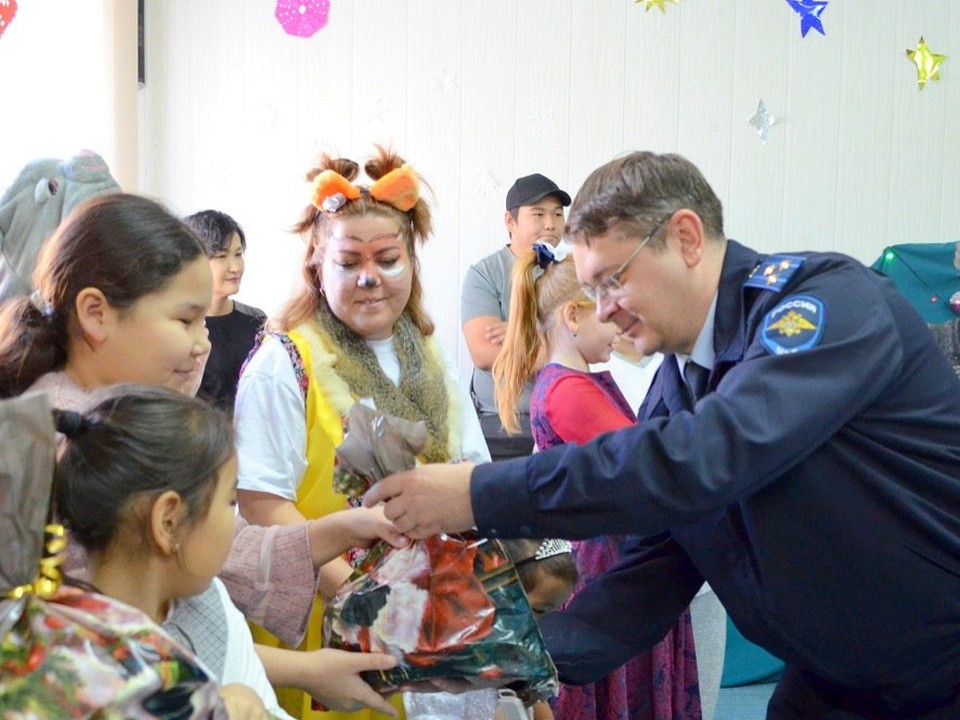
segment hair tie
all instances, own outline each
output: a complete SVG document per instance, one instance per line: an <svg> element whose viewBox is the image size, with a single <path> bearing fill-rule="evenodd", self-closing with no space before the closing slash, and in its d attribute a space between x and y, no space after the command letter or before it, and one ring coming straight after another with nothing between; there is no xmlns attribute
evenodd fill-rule
<svg viewBox="0 0 960 720"><path fill-rule="evenodd" d="M54 315L54 308L52 304L44 298L39 288L30 295L30 302L39 313L46 319L48 319Z"/></svg>
<svg viewBox="0 0 960 720"><path fill-rule="evenodd" d="M572 545L568 540L558 539L544 539L541 543L534 555L520 560L514 563L515 567L519 567L526 564L547 559L551 557L572 552Z"/></svg>
<svg viewBox="0 0 960 720"><path fill-rule="evenodd" d="M364 194L369 194L373 199L391 206L402 212L407 212L417 205L420 197L419 181L415 172L407 163L379 178L368 188L363 188L352 183L334 170L326 170L320 173L314 178L311 202L315 208L329 214L335 214L348 202L358 199Z"/></svg>
<svg viewBox="0 0 960 720"><path fill-rule="evenodd" d="M58 432L70 439L74 438L83 431L87 430L96 425L96 421L85 418L81 413L69 410L54 408L53 411L54 423Z"/></svg>
<svg viewBox="0 0 960 720"><path fill-rule="evenodd" d="M532 248L536 255L536 260L537 264L540 268L545 270L551 263L556 262L552 246L545 243L538 242L533 244Z"/></svg>
<svg viewBox="0 0 960 720"><path fill-rule="evenodd" d="M554 246L541 242L534 243L533 248L537 257L537 262L540 268L545 270L550 263L559 263L564 261L572 253L572 247L565 241L560 241Z"/></svg>

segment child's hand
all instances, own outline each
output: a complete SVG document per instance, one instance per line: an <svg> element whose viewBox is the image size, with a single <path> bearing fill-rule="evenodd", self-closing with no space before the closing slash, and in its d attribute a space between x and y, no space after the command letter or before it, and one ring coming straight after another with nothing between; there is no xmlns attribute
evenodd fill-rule
<svg viewBox="0 0 960 720"><path fill-rule="evenodd" d="M352 548L360 546L367 547L375 540L384 539L396 548L406 547L410 540L398 531L390 521L385 518L383 508L374 508L358 508L340 511L309 521L308 528L312 556L316 567L320 568ZM347 571L334 587L339 587L339 581L348 577Z"/></svg>
<svg viewBox="0 0 960 720"><path fill-rule="evenodd" d="M396 548L406 547L409 543L409 538L398 531L391 521L387 520L384 514L383 506L377 506L372 508L365 508L361 507L343 511L343 521L346 536L352 538L351 546L369 547L373 542L381 539L386 541Z"/></svg>
<svg viewBox="0 0 960 720"><path fill-rule="evenodd" d="M248 686L238 683L231 683L221 687L220 694L230 720L272 720L272 716L266 709L261 698Z"/></svg>
<svg viewBox="0 0 960 720"><path fill-rule="evenodd" d="M328 709L346 712L352 712L367 707L396 717L397 711L359 676L361 672L390 669L396 665L396 659L389 655L378 653L359 653L327 648L302 653L303 659L299 661L300 675L296 685Z"/></svg>

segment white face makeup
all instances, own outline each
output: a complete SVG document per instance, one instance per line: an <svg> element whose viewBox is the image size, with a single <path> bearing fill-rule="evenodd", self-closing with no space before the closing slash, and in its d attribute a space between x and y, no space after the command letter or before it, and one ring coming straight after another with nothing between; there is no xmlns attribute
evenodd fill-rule
<svg viewBox="0 0 960 720"><path fill-rule="evenodd" d="M406 264L398 262L393 267L387 268L381 268L380 273L384 278L390 278L390 279L402 277L407 272L408 268Z"/></svg>
<svg viewBox="0 0 960 720"><path fill-rule="evenodd" d="M403 234L394 219L373 215L347 217L334 221L329 238L325 243L321 268L322 285L327 302L333 314L352 330L365 339L387 339L393 334L393 327L409 300L412 284L412 264Z"/></svg>
<svg viewBox="0 0 960 720"><path fill-rule="evenodd" d="M359 265L339 264L336 267L338 275L346 282L356 282L359 287L375 287L377 282L375 274L366 272ZM357 237L350 235L339 237L335 234L330 238L334 240L373 244L385 240L391 240L401 243L403 242L402 232L381 234L368 238ZM407 271L407 264L396 260L391 264L381 264L376 271L382 278L389 279L402 277Z"/></svg>

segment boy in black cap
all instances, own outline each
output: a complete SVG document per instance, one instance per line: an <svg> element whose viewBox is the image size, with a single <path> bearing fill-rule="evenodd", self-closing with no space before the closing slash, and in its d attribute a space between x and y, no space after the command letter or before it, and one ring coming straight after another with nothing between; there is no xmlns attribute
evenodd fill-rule
<svg viewBox="0 0 960 720"><path fill-rule="evenodd" d="M564 208L570 205L571 197L543 174L535 173L517 179L507 193L504 219L510 238L509 243L469 268L464 281L461 298L461 314L462 328L468 349L475 366L472 381L472 392L485 437L493 460L528 454L532 451L533 443L526 416L532 379L518 407L522 414L520 420L523 431L520 436L508 436L501 426L494 400L493 381L490 370L503 342L510 301L510 275L515 259L522 253L530 250L535 242L540 241L555 245L562 237L565 225Z"/></svg>

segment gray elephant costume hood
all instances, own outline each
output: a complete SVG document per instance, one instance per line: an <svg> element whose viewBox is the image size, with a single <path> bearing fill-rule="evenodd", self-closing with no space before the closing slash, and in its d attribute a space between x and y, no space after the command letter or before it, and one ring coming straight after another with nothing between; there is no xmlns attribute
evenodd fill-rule
<svg viewBox="0 0 960 720"><path fill-rule="evenodd" d="M53 233L63 219L79 204L87 199L121 190L102 157L93 151L85 150L66 160L50 158L38 159L27 164L0 199L0 303L14 296L28 295L33 291L32 274L42 245Z"/></svg>

